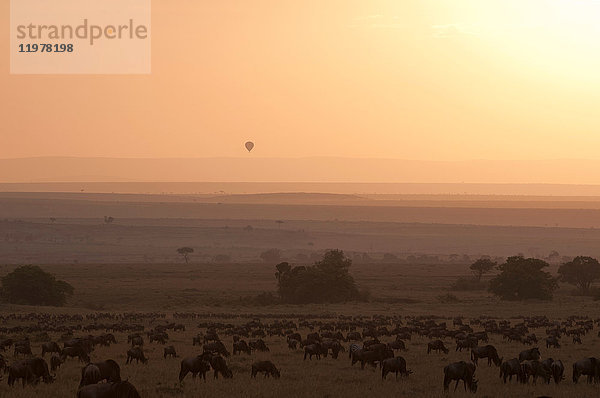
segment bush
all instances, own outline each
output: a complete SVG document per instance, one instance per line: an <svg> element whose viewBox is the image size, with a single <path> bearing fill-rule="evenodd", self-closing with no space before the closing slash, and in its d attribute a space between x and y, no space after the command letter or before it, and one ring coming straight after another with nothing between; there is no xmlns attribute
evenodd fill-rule
<svg viewBox="0 0 600 398"><path fill-rule="evenodd" d="M66 303L67 297L72 295L74 291L73 287L65 281L57 280L54 275L44 271L38 266L27 265L16 268L14 271L1 278L2 286L1 295L6 302L14 304L29 305L63 306Z"/></svg>
<svg viewBox="0 0 600 398"><path fill-rule="evenodd" d="M505 300L513 300L536 299L548 300L552 299L553 292L557 287L557 281L547 272L542 269L549 266L545 261L533 258L525 258L519 255L507 258L506 262L498 267L502 273L491 280L489 290L494 294Z"/></svg>
<svg viewBox="0 0 600 398"><path fill-rule="evenodd" d="M487 285L485 282L482 282L474 278L466 278L462 277L457 280L451 285L451 290L458 291L476 291L485 290Z"/></svg>
<svg viewBox="0 0 600 398"><path fill-rule="evenodd" d="M285 263L278 264L276 275L278 279L279 294L283 302L296 304L313 303L338 302L357 300L363 300L365 295L361 295L353 278L349 273L349 269L352 263L341 250L333 250L325 253L322 259L311 266L282 267Z"/></svg>

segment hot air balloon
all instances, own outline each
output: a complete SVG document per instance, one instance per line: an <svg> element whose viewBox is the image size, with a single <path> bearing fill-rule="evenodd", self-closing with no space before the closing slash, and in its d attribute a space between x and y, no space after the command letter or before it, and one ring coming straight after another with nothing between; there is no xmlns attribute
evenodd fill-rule
<svg viewBox="0 0 600 398"><path fill-rule="evenodd" d="M245 143L245 146L249 153L250 152L251 152L254 147L254 143L250 141L249 141Z"/></svg>

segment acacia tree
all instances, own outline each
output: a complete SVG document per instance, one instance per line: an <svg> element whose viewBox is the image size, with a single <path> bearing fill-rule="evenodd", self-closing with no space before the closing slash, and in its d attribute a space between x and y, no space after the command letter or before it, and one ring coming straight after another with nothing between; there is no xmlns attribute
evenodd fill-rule
<svg viewBox="0 0 600 398"><path fill-rule="evenodd" d="M488 258L481 258L471 264L470 268L473 273L479 282L483 275L489 272L497 266L497 263L492 261Z"/></svg>
<svg viewBox="0 0 600 398"><path fill-rule="evenodd" d="M189 254L193 253L194 251L194 249L189 247L180 247L182 248L178 248L177 251L180 255L182 255L186 263L187 264L189 260Z"/></svg>
<svg viewBox="0 0 600 398"><path fill-rule="evenodd" d="M26 305L38 305L63 306L69 296L73 295L75 289L68 283L61 280L57 280L54 275L44 271L39 266L27 265L18 268L1 278L2 286L1 294L4 300L10 303Z"/></svg>
<svg viewBox="0 0 600 398"><path fill-rule="evenodd" d="M505 263L499 266L501 273L490 281L489 291L505 300L513 300L536 299L551 300L553 291L557 288L557 281L547 272L542 269L550 265L545 261L533 258L525 258L521 256L508 257Z"/></svg>
<svg viewBox="0 0 600 398"><path fill-rule="evenodd" d="M561 281L577 286L581 292L585 294L588 293L593 282L600 277L600 264L597 259L591 257L579 256L570 261L563 264L559 267L558 271Z"/></svg>

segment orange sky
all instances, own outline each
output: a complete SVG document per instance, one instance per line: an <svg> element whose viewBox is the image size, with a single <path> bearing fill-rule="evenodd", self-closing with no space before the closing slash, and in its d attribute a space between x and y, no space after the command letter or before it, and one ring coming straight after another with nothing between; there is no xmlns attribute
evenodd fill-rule
<svg viewBox="0 0 600 398"><path fill-rule="evenodd" d="M418 159L422 160L600 158L600 23L600 2L592 0L317 0L313 1L269 0L237 1L153 0L153 73L149 76L9 76L9 31L0 29L0 158L35 156L190 157L247 156L242 144L249 138L257 143L251 157L331 156ZM0 26L8 26L9 0L0 1Z"/></svg>

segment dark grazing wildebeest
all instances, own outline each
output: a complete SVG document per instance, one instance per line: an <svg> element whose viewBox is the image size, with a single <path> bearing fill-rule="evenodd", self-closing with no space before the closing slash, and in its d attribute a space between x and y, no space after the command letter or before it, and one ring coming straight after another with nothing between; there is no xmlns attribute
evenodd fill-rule
<svg viewBox="0 0 600 398"><path fill-rule="evenodd" d="M555 384L559 384L562 379L563 381L564 377L564 366L561 360L557 360L552 362L551 367L552 374Z"/></svg>
<svg viewBox="0 0 600 398"><path fill-rule="evenodd" d="M332 356L333 359L337 359L339 354L339 352L345 351L345 350L337 340L327 339L326 339L322 341L321 346L325 352L325 356L326 356L330 349L331 350Z"/></svg>
<svg viewBox="0 0 600 398"><path fill-rule="evenodd" d="M143 351L144 350L140 347L137 346L132 348L127 351L127 357L126 364L127 364L131 363L135 358L136 363L142 362L143 364L147 364L148 360L144 355Z"/></svg>
<svg viewBox="0 0 600 398"><path fill-rule="evenodd" d="M63 348L75 347L79 347L88 354L93 350L92 344L90 340L86 338L74 338L69 340L68 340L63 343Z"/></svg>
<svg viewBox="0 0 600 398"><path fill-rule="evenodd" d="M16 357L20 354L24 356L33 356L30 345L29 344L17 345L15 343L14 350L14 356Z"/></svg>
<svg viewBox="0 0 600 398"><path fill-rule="evenodd" d="M72 346L66 347L62 350L60 355L63 362L69 357L73 358L76 357L82 362L86 363L90 361L90 358L88 354L82 346L76 345L78 346Z"/></svg>
<svg viewBox="0 0 600 398"><path fill-rule="evenodd" d="M444 391L447 391L452 380L456 380L454 391L456 391L458 385L461 380L463 381L465 390L466 391L468 386L470 392L476 393L477 389L477 381L474 377L476 366L472 363L468 363L464 361L460 361L447 365L444 369Z"/></svg>
<svg viewBox="0 0 600 398"><path fill-rule="evenodd" d="M210 364L214 371L214 378L217 380L219 373L225 378L232 378L233 374L227 365L226 361L222 356L218 355L213 355L210 360Z"/></svg>
<svg viewBox="0 0 600 398"><path fill-rule="evenodd" d="M387 344L387 348L390 349L394 350L407 351L406 346L403 340L396 340Z"/></svg>
<svg viewBox="0 0 600 398"><path fill-rule="evenodd" d="M388 373L393 372L397 378L399 373L402 376L407 376L413 372L406 369L406 362L404 358L400 356L393 358L389 358L382 361L382 379L385 379Z"/></svg>
<svg viewBox="0 0 600 398"><path fill-rule="evenodd" d="M537 378L540 377L548 384L550 381L551 376L551 372L550 368L545 366L542 362L535 360L526 360L521 363L522 373L523 377L522 381L527 384L531 375L533 378L533 383L536 384Z"/></svg>
<svg viewBox="0 0 600 398"><path fill-rule="evenodd" d="M492 362L499 367L501 364L503 358L500 358L495 347L492 345L485 345L487 346L474 347L471 351L471 359L477 366L479 358L487 358L488 362L488 366L491 366Z"/></svg>
<svg viewBox="0 0 600 398"><path fill-rule="evenodd" d="M165 347L163 350L163 356L165 359L169 356L173 357L171 358L176 358L177 356L176 352L175 347L171 345L172 346Z"/></svg>
<svg viewBox="0 0 600 398"><path fill-rule="evenodd" d="M552 347L556 348L560 348L561 346L559 341L557 337L555 336L550 336L545 339L546 345L547 348Z"/></svg>
<svg viewBox="0 0 600 398"><path fill-rule="evenodd" d="M44 357L46 352L47 353L56 353L60 354L61 350L59 346L56 342L50 342L46 343L42 343L42 349L41 356Z"/></svg>
<svg viewBox="0 0 600 398"><path fill-rule="evenodd" d="M192 377L195 378L200 373L203 379L206 380L206 374L211 368L209 360L211 355L205 354L197 356L184 358L181 362L181 367L179 377L180 383L185 377L188 373L192 373Z"/></svg>
<svg viewBox="0 0 600 398"><path fill-rule="evenodd" d="M197 345L200 346L202 345L203 337L199 335L192 337L192 345L195 346Z"/></svg>
<svg viewBox="0 0 600 398"><path fill-rule="evenodd" d="M120 382L116 382L93 384L84 386L77 392L77 398L141 398L135 387L127 381L122 381Z"/></svg>
<svg viewBox="0 0 600 398"><path fill-rule="evenodd" d="M203 352L206 353L220 354L226 357L229 357L230 355L222 341L217 341L203 345Z"/></svg>
<svg viewBox="0 0 600 398"><path fill-rule="evenodd" d="M128 339L131 344L132 347L138 346L142 346L144 345L144 341L142 336L138 335L133 335L128 337Z"/></svg>
<svg viewBox="0 0 600 398"><path fill-rule="evenodd" d="M428 355L431 351L437 351L439 354L440 350L446 354L448 354L449 350L445 347L444 343L440 340L434 340L436 341L429 342L428 345L427 351Z"/></svg>
<svg viewBox="0 0 600 398"><path fill-rule="evenodd" d="M573 383L577 383L580 376L585 375L587 376L587 382L592 384L592 381L597 382L600 376L600 361L594 357L588 357L590 358L585 358L578 361L573 364L573 372L572 377Z"/></svg>
<svg viewBox="0 0 600 398"><path fill-rule="evenodd" d="M263 339L256 339L258 340L251 341L250 340L248 344L251 350L263 352L268 352L270 351Z"/></svg>
<svg viewBox="0 0 600 398"><path fill-rule="evenodd" d="M304 347L304 359L305 361L308 355L310 361L311 359L312 361L313 354L319 360L321 359L321 355L327 356L327 349L323 348L320 343L313 343L315 344L311 344Z"/></svg>
<svg viewBox="0 0 600 398"><path fill-rule="evenodd" d="M519 362L522 362L526 360L539 360L541 356L539 349L536 347L526 350L520 352L519 357Z"/></svg>
<svg viewBox="0 0 600 398"><path fill-rule="evenodd" d="M121 382L120 370L120 366L112 359L97 362L88 364L82 368L82 375L79 387L83 386L85 382L85 376L86 370L88 366L92 366L98 368L100 375L99 381L105 380L112 383Z"/></svg>
<svg viewBox="0 0 600 398"><path fill-rule="evenodd" d="M0 348L2 351L6 351L6 349L11 347L14 343L13 339L2 339L4 340L0 340Z"/></svg>
<svg viewBox="0 0 600 398"><path fill-rule="evenodd" d="M14 363L8 367L8 385L12 387L17 380L22 379L23 387L26 384L37 384L41 378L46 383L50 383L54 381L54 376L50 375L46 361L42 358L31 358L29 359L25 359Z"/></svg>
<svg viewBox="0 0 600 398"><path fill-rule="evenodd" d="M80 383L80 387L87 385L95 384L99 383L102 379L100 368L96 365L93 364L89 364L82 368L82 377Z"/></svg>
<svg viewBox="0 0 600 398"><path fill-rule="evenodd" d="M362 339L360 332L356 331L352 331L347 334L347 341L361 341Z"/></svg>
<svg viewBox="0 0 600 398"><path fill-rule="evenodd" d="M478 339L475 337L467 337L469 338L462 339L458 339L456 342L456 350L454 351L461 351L461 353L463 349L471 349L477 346L478 344Z"/></svg>
<svg viewBox="0 0 600 398"><path fill-rule="evenodd" d="M204 337L204 342L205 344L211 341L216 342L220 341L220 339L216 331L207 331L207 333Z"/></svg>
<svg viewBox="0 0 600 398"><path fill-rule="evenodd" d="M386 359L394 357L394 352L391 350L379 350L375 351L362 349L355 351L352 355L352 365L359 361L361 364L361 369L364 369L365 364L370 364L376 368L378 362L381 368L382 366L382 362Z"/></svg>
<svg viewBox="0 0 600 398"><path fill-rule="evenodd" d="M500 378L503 378L503 382L506 383L507 379L512 382L512 376L514 375L518 376L516 378L517 382L522 382L523 378L522 369L520 365L520 361L516 358L506 361L502 362L500 366Z"/></svg>
<svg viewBox="0 0 600 398"><path fill-rule="evenodd" d="M287 344L288 342L288 349L293 350L297 350L299 344L301 344L299 340L292 339L288 339Z"/></svg>
<svg viewBox="0 0 600 398"><path fill-rule="evenodd" d="M280 378L280 371L276 367L271 361L260 361L252 364L251 377L254 378L256 377L257 373L264 373L264 377L272 376L275 378Z"/></svg>
<svg viewBox="0 0 600 398"><path fill-rule="evenodd" d="M251 354L251 350L247 343L246 344L245 340L241 340L239 341L234 343L233 346L233 355L241 354L243 352L249 355ZM290 341L294 341L296 340L292 340Z"/></svg>

